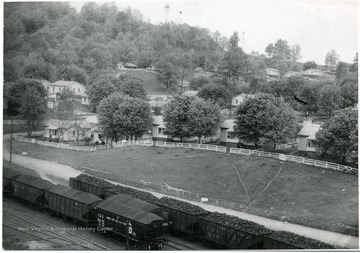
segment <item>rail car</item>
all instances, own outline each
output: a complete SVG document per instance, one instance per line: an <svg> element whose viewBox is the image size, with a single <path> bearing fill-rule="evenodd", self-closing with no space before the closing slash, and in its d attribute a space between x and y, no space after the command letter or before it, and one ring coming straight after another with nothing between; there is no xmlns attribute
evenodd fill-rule
<svg viewBox="0 0 360 253"><path fill-rule="evenodd" d="M79 181L87 185L86 189L90 191L97 192L105 199L117 193L123 193L133 197L147 201L168 210L168 218L170 231L175 234L185 234L191 238L199 240L211 245L215 248L232 249L334 249L334 246L313 239L282 231L276 231L270 230L259 224L240 219L240 218L224 214L207 212L202 208L183 201L165 197L159 199L147 192L141 191L128 187L113 185L102 179L84 174L78 176L70 179L71 184L74 188L80 185Z"/></svg>
<svg viewBox="0 0 360 253"><path fill-rule="evenodd" d="M114 196L105 200L92 194L77 190L67 186L60 185L56 185L39 177L20 173L3 168L4 173L3 180L4 185L2 190L6 190L7 196L15 197L34 206L42 208L53 214L67 218L71 218L74 222L83 224L87 226L96 228L97 231L106 232L110 232L118 236L127 237L126 229L128 229L129 240L135 242L138 249L161 249L164 241L163 236L164 232L167 233L168 227L168 222L158 215L167 216L167 212L162 208L147 202L132 198L128 196ZM121 200L127 203L120 203Z"/></svg>

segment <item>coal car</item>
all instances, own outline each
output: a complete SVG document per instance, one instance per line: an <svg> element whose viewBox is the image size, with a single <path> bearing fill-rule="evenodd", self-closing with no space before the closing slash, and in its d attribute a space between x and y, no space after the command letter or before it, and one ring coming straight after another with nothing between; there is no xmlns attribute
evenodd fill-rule
<svg viewBox="0 0 360 253"><path fill-rule="evenodd" d="M45 207L52 212L60 215L64 217L68 217L78 222L85 224L91 223L94 218L92 214L92 207L102 201L102 199L91 194L76 190L66 186L61 185L57 185L45 191Z"/></svg>
<svg viewBox="0 0 360 253"><path fill-rule="evenodd" d="M12 190L14 196L32 204L42 207L45 205L44 192L54 186L54 184L42 178L25 174L19 176L12 179Z"/></svg>
<svg viewBox="0 0 360 253"><path fill-rule="evenodd" d="M7 168L3 170L3 194L6 195L11 195L14 193L14 189L12 183L12 179L13 179L21 175L22 173L16 171L9 168Z"/></svg>
<svg viewBox="0 0 360 253"><path fill-rule="evenodd" d="M169 223L159 216L149 212L115 201L115 198L109 198L96 205L93 210L94 214L97 218L97 226L99 231L110 232L121 237L128 238L135 243L135 246L139 249L159 249L162 247L163 239L163 231L166 231Z"/></svg>

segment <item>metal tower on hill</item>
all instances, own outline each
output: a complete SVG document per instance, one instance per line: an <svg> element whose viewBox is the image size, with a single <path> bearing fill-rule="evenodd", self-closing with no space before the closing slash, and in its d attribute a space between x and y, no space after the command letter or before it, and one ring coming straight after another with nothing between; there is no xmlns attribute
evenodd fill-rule
<svg viewBox="0 0 360 253"><path fill-rule="evenodd" d="M169 14L169 4L165 4L165 24L169 23L168 22Z"/></svg>

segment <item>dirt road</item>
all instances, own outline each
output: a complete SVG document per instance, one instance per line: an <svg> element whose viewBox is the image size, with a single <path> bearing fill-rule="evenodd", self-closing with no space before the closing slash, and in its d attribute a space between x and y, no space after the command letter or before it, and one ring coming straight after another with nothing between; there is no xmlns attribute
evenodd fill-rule
<svg viewBox="0 0 360 253"><path fill-rule="evenodd" d="M340 246L352 249L359 249L359 238L357 237L321 230L274 220L233 210L223 208L202 203L185 200L178 198L179 199L202 207L206 210L220 212L235 216L261 224L270 229L287 231L319 240L323 242ZM75 169L69 166L63 165L56 163L28 157L19 155L12 155L12 162L36 171L40 174L40 176L55 183L64 183L68 182L69 178L81 174L81 171ZM7 148L3 146L3 159L9 161L9 152ZM159 197L166 196L163 194L148 191ZM4 135L4 140L9 138L9 135ZM168 196L174 198L176 197L170 196Z"/></svg>

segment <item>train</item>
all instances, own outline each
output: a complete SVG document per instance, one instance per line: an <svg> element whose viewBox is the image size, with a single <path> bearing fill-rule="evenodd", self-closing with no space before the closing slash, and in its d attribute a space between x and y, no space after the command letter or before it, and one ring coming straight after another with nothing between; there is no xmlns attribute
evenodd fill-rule
<svg viewBox="0 0 360 253"><path fill-rule="evenodd" d="M100 233L110 233L119 238L128 239L134 246L137 250L156 249L161 249L164 245L164 234L168 234L168 214L166 210L158 206L127 195L119 194L103 199L93 194L71 188L72 187L61 185L56 185L49 181L36 176L20 173L10 169L3 169L3 195L9 197L14 197L31 205L55 215L71 219L78 225L95 228Z"/></svg>
<svg viewBox="0 0 360 253"><path fill-rule="evenodd" d="M70 187L85 192L90 192L104 199L110 198L117 194L124 194L153 204L167 210L168 215L169 233L172 235L181 235L193 240L197 240L202 242L212 248L219 249L321 249L335 249L334 245L327 244L317 240L292 233L284 231L274 231L256 223L225 214L207 211L200 207L187 202L168 197L157 198L151 193L133 188L111 183L103 179L86 174L80 174L79 176L70 178L69 183Z"/></svg>
<svg viewBox="0 0 360 253"><path fill-rule="evenodd" d="M7 169L3 174L3 193L8 196L15 197L60 216L72 218L74 222L93 227L104 233L113 233L116 237L129 238L134 244L135 248L142 250L147 249L162 249L165 242L164 235L184 236L194 241L198 241L214 249L334 249L334 246L309 238L283 231L274 231L256 223L225 214L207 211L200 207L187 202L168 197L158 198L148 192L111 183L101 178L84 174L69 179L69 186L55 185L50 182L39 177L31 176L15 172Z"/></svg>

